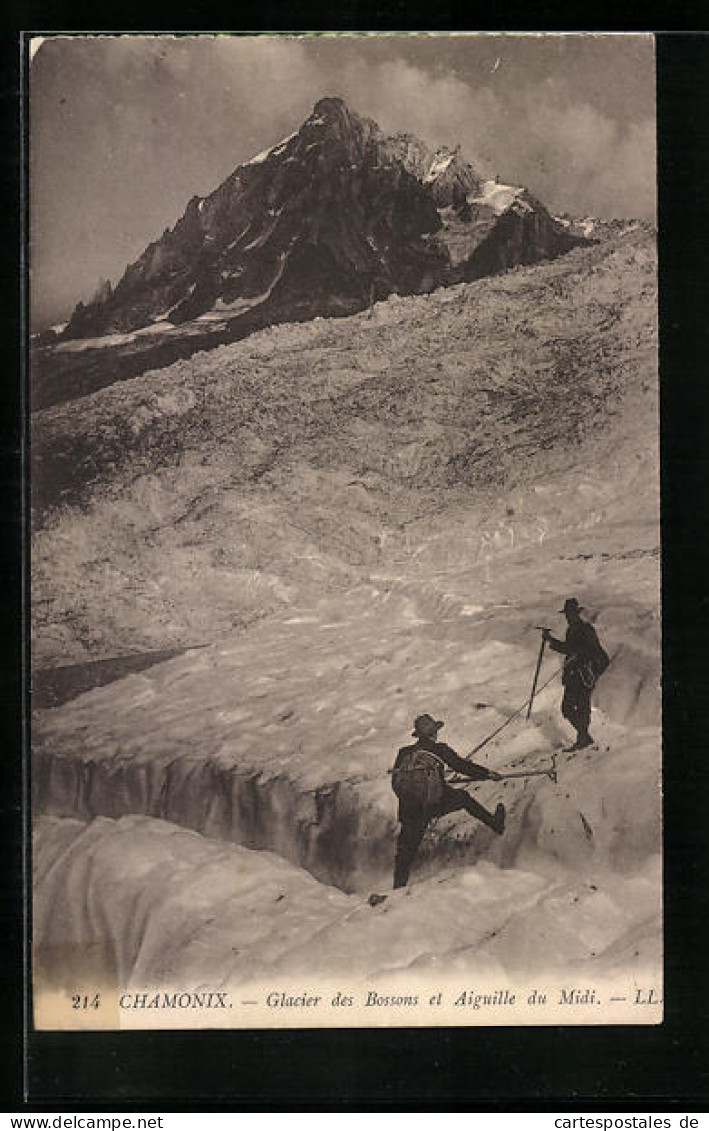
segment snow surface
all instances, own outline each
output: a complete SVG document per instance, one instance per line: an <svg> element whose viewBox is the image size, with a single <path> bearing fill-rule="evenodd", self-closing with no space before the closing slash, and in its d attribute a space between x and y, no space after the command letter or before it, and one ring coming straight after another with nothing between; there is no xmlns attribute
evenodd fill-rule
<svg viewBox="0 0 709 1131"><path fill-rule="evenodd" d="M103 349L126 344L135 340L136 331L132 332L108 334L93 338L75 339L58 343L55 348L58 352L77 353L92 349Z"/></svg>
<svg viewBox="0 0 709 1131"><path fill-rule="evenodd" d="M453 159L453 154L434 159L431 165L428 172L423 179L426 184L434 181L448 169Z"/></svg>
<svg viewBox="0 0 709 1131"><path fill-rule="evenodd" d="M99 817L87 824L74 819L43 817L36 826L33 856L36 886L34 932L42 947L66 954L80 941L111 947L119 988L230 986L252 981L312 975L315 954L318 976L364 977L375 986L399 974L431 974L513 981L553 975L563 979L643 978L658 986L660 969L657 892L660 864L659 853L628 877L597 870L578 876L545 877L523 869L501 870L488 863L445 871L371 908L365 901L319 883L272 853L248 851L148 817L130 816L117 821Z"/></svg>
<svg viewBox="0 0 709 1131"><path fill-rule="evenodd" d="M45 805L58 814L117 816L136 811L165 817L213 836L272 849L326 881L360 892L389 881L397 810L388 775L396 750L407 741L413 716L425 709L448 721L444 738L464 754L525 700L538 642L530 624L541 622L541 608L460 619L451 604L446 615L439 601L361 586L347 594L322 600L310 608L311 620L281 614L258 628L87 693L46 718L37 733L38 784L44 782ZM463 814L443 819L432 832L427 867L455 857L473 860L482 854L509 867L531 852L543 870L563 859L569 867L582 868L593 862L620 872L637 867L659 839L659 737L656 727L629 728L596 710L592 726L600 750L560 758L558 784L541 777L480 785L475 791L489 809L502 799L511 810L507 832L502 841ZM569 734L558 713L560 689L554 678L540 694L530 724L519 721L480 754L483 763L499 770L549 766L550 750ZM624 661L619 657L608 689L609 707L626 712ZM552 676L559 664L550 656L542 667L541 684ZM656 678L646 688L649 703L657 696ZM260 800L256 811L251 797L257 781Z"/></svg>
<svg viewBox="0 0 709 1131"><path fill-rule="evenodd" d="M210 321L221 316L226 312L232 314L239 313L259 305L268 299L283 273L288 252L284 251L279 254L279 261L273 278L268 288L259 294L245 298L237 298L230 302L226 302L220 296L216 301L211 311L199 316L198 321Z"/></svg>
<svg viewBox="0 0 709 1131"><path fill-rule="evenodd" d="M254 165L262 163L270 156L278 154L284 150L288 142L297 135L297 131L292 133L284 138L274 146L260 152L243 164L248 165Z"/></svg>
<svg viewBox="0 0 709 1131"><path fill-rule="evenodd" d="M207 645L39 714L34 728L36 812L47 815L38 832L39 947L72 947L97 929L113 938L124 978L200 977L199 968L230 973L273 953L274 969L305 969L316 947L331 969L434 969L441 956L452 970L576 970L575 977L656 967L659 944L660 789L657 445L653 259L646 235L634 234L539 267L430 295L385 302L351 319L279 327L83 399L80 425L98 471L113 428L132 456L83 506L64 507L35 539L36 628L43 655L101 655L198 642ZM441 818L424 841L410 890L371 910L360 897L389 887L397 825L388 769L422 709L447 720L442 737L465 754L526 700L543 623L562 633L560 600L573 592L586 607L613 659L596 692L592 728L598 748L557 759L558 780L534 777L475 787L484 805L507 804L508 828L500 839L464 814ZM548 767L552 747L571 736L559 713L560 683L552 677L527 723L521 717L477 756L485 765L513 770ZM43 416L44 428L77 431L76 413L71 405ZM176 454L175 466L155 463L156 439ZM554 676L559 659L546 655L541 682ZM202 866L215 881L205 886L191 887ZM194 914L181 890L198 891Z"/></svg>
<svg viewBox="0 0 709 1131"><path fill-rule="evenodd" d="M468 203L476 205L481 205L491 208L497 215L501 215L515 202L523 203L518 200L524 191L522 187L507 185L491 180L483 182L479 196L472 194L467 197Z"/></svg>
<svg viewBox="0 0 709 1131"><path fill-rule="evenodd" d="M128 332L110 334L92 338L76 339L58 343L54 348L59 351L71 353L79 353L95 349L108 349L118 346L126 345L154 334L163 333L185 332L174 326L167 318L170 311L156 316L150 324ZM194 283L190 291L194 290Z"/></svg>

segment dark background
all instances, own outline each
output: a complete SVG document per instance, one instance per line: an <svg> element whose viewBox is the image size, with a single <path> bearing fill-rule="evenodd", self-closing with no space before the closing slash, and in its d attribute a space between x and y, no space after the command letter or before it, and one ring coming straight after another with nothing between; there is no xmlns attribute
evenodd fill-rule
<svg viewBox="0 0 709 1131"><path fill-rule="evenodd" d="M6 357L0 390L4 599L0 607L5 653L0 680L3 784L0 793L0 825L7 844L0 881L0 988L3 1004L3 1110L214 1110L438 1111L463 1105L467 1110L704 1111L709 1092L709 983L707 963L709 844L707 837L707 709L709 428L707 288L704 269L709 256L709 39L702 34L665 33L658 37L659 214L663 502L664 743L666 984L664 1025L656 1027L527 1028L256 1032L39 1034L24 1030L24 778L20 754L24 739L23 511L24 365L20 328L21 268L17 249L23 238L24 204L17 201L22 186L19 45L16 29L1 38L0 106L6 143L2 150L4 251L0 322ZM97 11L77 3L69 20L56 3L30 4L17 23L37 32L96 27ZM417 27L411 7L396 3L368 11L351 1L338 14L339 29ZM307 4L286 14L271 0L259 6L259 26L287 30L290 22L330 27L334 15L308 20ZM568 8L533 2L524 9L527 27L574 30ZM451 5L437 8L436 30L480 24L476 13ZM211 8L191 3L180 9L180 22L210 24ZM126 29L126 18L102 7L107 30ZM678 17L687 26L701 22L698 6L685 5ZM505 22L493 3L485 11L495 30L504 30ZM640 20L640 5L624 7L625 28ZM598 29L602 11L584 24ZM212 26L229 26L223 15Z"/></svg>

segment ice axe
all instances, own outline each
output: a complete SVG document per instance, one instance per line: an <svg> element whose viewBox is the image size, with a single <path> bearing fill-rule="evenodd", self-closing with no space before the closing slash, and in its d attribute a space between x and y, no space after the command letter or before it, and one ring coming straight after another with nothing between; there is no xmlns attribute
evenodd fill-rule
<svg viewBox="0 0 709 1131"><path fill-rule="evenodd" d="M536 626L536 629L543 633L541 641L539 653L534 675L533 682L526 715L526 720L529 720L535 695L545 647L546 643L546 637L544 633L551 631L543 626Z"/></svg>
<svg viewBox="0 0 709 1131"><path fill-rule="evenodd" d="M551 766L545 769L540 769L529 771L514 771L507 773L503 773L495 772L494 776L492 780L504 780L518 778L525 778L535 776L548 776L552 782L557 783L556 753L551 752ZM455 785L457 784L474 782L480 784L487 779L478 779L468 778L459 774L450 779L450 784Z"/></svg>
<svg viewBox="0 0 709 1131"><path fill-rule="evenodd" d="M499 774L499 780L505 780L515 778L529 777L534 776L548 776L552 782L557 783L556 754L551 754L552 763L550 768L531 771L518 771Z"/></svg>

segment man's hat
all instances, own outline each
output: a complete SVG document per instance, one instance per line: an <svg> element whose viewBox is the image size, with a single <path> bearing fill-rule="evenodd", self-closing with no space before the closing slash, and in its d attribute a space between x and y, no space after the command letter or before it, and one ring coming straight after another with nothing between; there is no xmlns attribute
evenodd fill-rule
<svg viewBox="0 0 709 1131"><path fill-rule="evenodd" d="M581 612L584 607L580 605L578 601L574 596L565 600L563 608L557 611L563 613L570 611Z"/></svg>
<svg viewBox="0 0 709 1131"><path fill-rule="evenodd" d="M413 737L422 737L435 738L437 733L444 725L443 721L438 721L432 718L431 714L422 714L415 719L414 724Z"/></svg>

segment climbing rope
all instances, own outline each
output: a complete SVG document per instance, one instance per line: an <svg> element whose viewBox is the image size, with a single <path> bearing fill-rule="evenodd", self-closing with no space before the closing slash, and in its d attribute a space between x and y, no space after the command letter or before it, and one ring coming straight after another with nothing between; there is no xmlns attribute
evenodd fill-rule
<svg viewBox="0 0 709 1131"><path fill-rule="evenodd" d="M465 756L469 758L477 753L484 747L526 709L530 703L530 698L527 698L523 704L497 728ZM563 665L557 670L536 690L535 697L551 683L563 670Z"/></svg>

